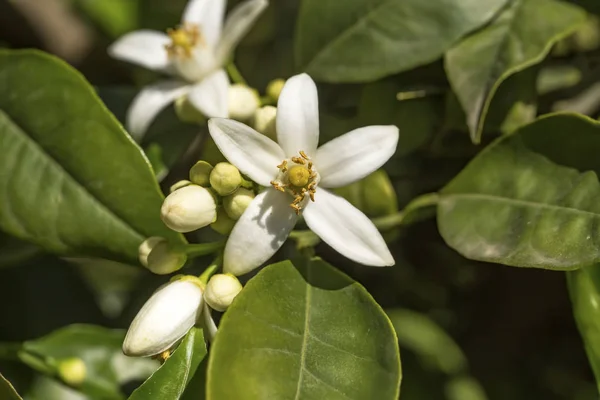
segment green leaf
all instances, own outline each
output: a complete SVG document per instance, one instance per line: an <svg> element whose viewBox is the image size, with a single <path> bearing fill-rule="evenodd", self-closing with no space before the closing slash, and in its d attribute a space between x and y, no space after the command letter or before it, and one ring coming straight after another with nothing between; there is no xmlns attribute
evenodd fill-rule
<svg viewBox="0 0 600 400"><path fill-rule="evenodd" d="M149 400L153 399L170 400L175 400L180 399L184 392L188 383L194 375L200 364L205 357L207 352L202 329L198 328L192 328L181 343L176 350L156 372L129 396L129 400Z"/></svg>
<svg viewBox="0 0 600 400"><path fill-rule="evenodd" d="M572 304L574 317L583 340L588 358L596 379L596 383L600 392L600 309L597 304L600 304L600 265L592 265L573 272L567 272L567 283Z"/></svg>
<svg viewBox="0 0 600 400"><path fill-rule="evenodd" d="M297 66L319 80L331 82L358 82L373 81L385 76L408 70L436 60L461 37L489 21L508 0L369 0L304 0L301 6L297 27L295 50Z"/></svg>
<svg viewBox="0 0 600 400"><path fill-rule="evenodd" d="M600 261L600 201L600 186L597 176L600 166L597 155L600 150L600 124L590 119L568 114L558 114L542 118L495 142L483 151L453 180L441 192L437 213L440 232L447 243L466 257L477 260L495 262L513 266L567 270L574 269Z"/></svg>
<svg viewBox="0 0 600 400"><path fill-rule="evenodd" d="M287 261L268 266L249 282L222 319L209 359L207 390L208 399L354 399L398 399L401 376L399 353L396 337L390 322L379 306L362 286L320 259L315 259L297 267Z"/></svg>
<svg viewBox="0 0 600 400"><path fill-rule="evenodd" d="M38 371L50 374L55 371L60 361L75 357L80 359L86 364L86 372L85 379L78 389L93 398L116 399L124 398L119 388L121 384L129 380L146 378L156 366L154 361L147 359L128 358L122 354L121 347L125 332L89 325L72 325L56 331L40 339L25 342L19 355L22 361Z"/></svg>
<svg viewBox="0 0 600 400"><path fill-rule="evenodd" d="M10 382L7 380L0 373L0 399L5 400L22 400L22 399L16 391Z"/></svg>
<svg viewBox="0 0 600 400"><path fill-rule="evenodd" d="M577 7L558 0L512 0L491 24L465 39L447 52L445 59L445 66L450 83L466 113L466 119L473 142L480 143L484 121L492 100L501 83L511 75L543 60L551 48L552 44L574 31L580 23L584 23L586 15L584 11Z"/></svg>
<svg viewBox="0 0 600 400"><path fill-rule="evenodd" d="M0 154L0 191L4 194L0 204L0 228L22 239L31 241L54 253L72 256L96 256L121 261L137 263L137 247L148 236L162 236L181 242L183 237L167 229L159 218L159 210L163 199L146 157L99 100L94 91L79 73L60 60L36 51L1 51L0 58L0 108Z"/></svg>
<svg viewBox="0 0 600 400"><path fill-rule="evenodd" d="M138 0L72 0L76 6L82 9L87 15L94 22L111 36L116 37L136 28L137 24L138 4Z"/></svg>

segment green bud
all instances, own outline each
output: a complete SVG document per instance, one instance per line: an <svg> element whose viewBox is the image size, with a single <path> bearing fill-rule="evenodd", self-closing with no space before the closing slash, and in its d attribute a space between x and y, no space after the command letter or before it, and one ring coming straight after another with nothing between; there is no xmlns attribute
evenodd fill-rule
<svg viewBox="0 0 600 400"><path fill-rule="evenodd" d="M184 233L193 231L199 229L208 225L214 221L216 217L216 202L211 193L207 189L200 186L191 184L175 191L166 197L161 208L161 218L167 227L175 231Z"/></svg>
<svg viewBox="0 0 600 400"><path fill-rule="evenodd" d="M584 24L577 30L573 36L574 47L580 52L592 51L600 47L600 20L596 17L590 16Z"/></svg>
<svg viewBox="0 0 600 400"><path fill-rule="evenodd" d="M223 198L223 207L229 217L234 220L238 220L249 205L251 203L255 196L254 192L250 190L244 188L240 188L232 194Z"/></svg>
<svg viewBox="0 0 600 400"><path fill-rule="evenodd" d="M278 101L280 94L285 84L285 80L283 79L275 79L270 82L267 87L266 90L267 95L275 101L275 102Z"/></svg>
<svg viewBox="0 0 600 400"><path fill-rule="evenodd" d="M223 312L229 307L235 298L243 288L238 279L233 274L215 274L209 281L204 292L204 299L210 307L217 311Z"/></svg>
<svg viewBox="0 0 600 400"><path fill-rule="evenodd" d="M182 268L187 261L187 257L184 250L180 249L179 246L173 246L165 240L155 245L153 249L150 252L147 258L147 268L152 272L159 275L169 274Z"/></svg>
<svg viewBox="0 0 600 400"><path fill-rule="evenodd" d="M228 109L230 118L237 120L244 121L249 119L253 116L255 112L260 106L260 97L256 90L242 84L234 84L229 87L228 94Z"/></svg>
<svg viewBox="0 0 600 400"><path fill-rule="evenodd" d="M217 220L210 225L212 229L219 233L223 235L229 235L235 225L236 221L230 218L222 206L217 209Z"/></svg>
<svg viewBox="0 0 600 400"><path fill-rule="evenodd" d="M252 124L255 130L276 141L276 120L277 108L273 106L267 105L269 106L264 106L256 110L253 117Z"/></svg>
<svg viewBox="0 0 600 400"><path fill-rule="evenodd" d="M365 214L374 217L385 216L398 212L398 205L397 196L392 183L388 175L384 170L380 169L365 177L362 182L364 204L363 205Z"/></svg>
<svg viewBox="0 0 600 400"><path fill-rule="evenodd" d="M72 357L60 361L57 366L57 372L60 379L70 386L75 387L80 386L85 380L87 373L87 369L85 364L83 360L76 357Z"/></svg>
<svg viewBox="0 0 600 400"><path fill-rule="evenodd" d="M177 190L192 184L193 183L188 180L181 180L177 182L170 187L170 193L172 193Z"/></svg>
<svg viewBox="0 0 600 400"><path fill-rule="evenodd" d="M148 266L147 260L150 253L153 248L159 243L167 239L160 237L149 237L139 246L138 250L139 260L144 267Z"/></svg>
<svg viewBox="0 0 600 400"><path fill-rule="evenodd" d="M187 96L183 96L178 98L175 102L175 111L177 116L182 122L203 125L206 121L206 117L190 103Z"/></svg>
<svg viewBox="0 0 600 400"><path fill-rule="evenodd" d="M215 165L215 166L210 174L210 183L212 187L219 195L226 196L234 192L242 183L242 177L239 170L232 164L226 162L222 162Z"/></svg>
<svg viewBox="0 0 600 400"><path fill-rule="evenodd" d="M189 174L190 181L196 184L201 186L205 186L205 187L210 185L210 179L209 181L210 174L213 168L212 165L205 161L199 161L190 169Z"/></svg>

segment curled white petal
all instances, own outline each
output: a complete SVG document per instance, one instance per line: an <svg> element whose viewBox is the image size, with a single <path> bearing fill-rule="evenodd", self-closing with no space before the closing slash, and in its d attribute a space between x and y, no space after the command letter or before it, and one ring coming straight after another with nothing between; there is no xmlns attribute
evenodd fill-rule
<svg viewBox="0 0 600 400"><path fill-rule="evenodd" d="M127 127L132 137L139 141L144 135L151 124L159 113L167 106L178 98L186 94L190 88L185 82L175 81L163 81L143 88L133 101L128 110L127 117Z"/></svg>
<svg viewBox="0 0 600 400"><path fill-rule="evenodd" d="M270 186L270 181L276 177L279 171L277 167L285 157L283 151L277 143L244 124L230 119L212 118L208 124L210 134L219 149L228 161L234 165L243 173L262 186Z"/></svg>
<svg viewBox="0 0 600 400"><path fill-rule="evenodd" d="M216 71L202 80L197 84L193 86L188 96L188 99L192 105L209 118L215 117L224 118L228 117L228 98L229 81L226 72L222 69Z"/></svg>
<svg viewBox="0 0 600 400"><path fill-rule="evenodd" d="M197 25L200 27L203 37L207 44L214 48L220 40L226 5L226 0L190 0L187 4L183 14L182 21L184 23Z"/></svg>
<svg viewBox="0 0 600 400"><path fill-rule="evenodd" d="M165 33L149 30L134 31L123 36L114 43L108 48L108 52L111 57L136 64L152 70L166 71L170 64L165 46L170 43L170 39Z"/></svg>
<svg viewBox="0 0 600 400"><path fill-rule="evenodd" d="M288 157L297 156L299 151L303 151L311 157L315 156L319 138L319 118L317 89L313 80L306 74L300 74L289 79L285 84L279 97L276 120L276 126L278 142Z"/></svg>
<svg viewBox="0 0 600 400"><path fill-rule="evenodd" d="M258 18L268 5L268 0L246 0L238 5L231 11L227 17L220 42L217 49L217 57L221 62L225 62L237 45L254 24Z"/></svg>
<svg viewBox="0 0 600 400"><path fill-rule="evenodd" d="M203 299L202 289L196 283L186 280L177 280L158 289L142 307L131 324L128 331L123 344L123 352L130 356L150 356L158 354L168 349L181 339L194 324L202 311Z"/></svg>
<svg viewBox="0 0 600 400"><path fill-rule="evenodd" d="M397 126L370 126L356 129L332 140L318 148L316 156L314 160L321 176L320 185L324 187L340 187L358 180L370 174L382 166L395 153L399 137L399 131Z"/></svg>
<svg viewBox="0 0 600 400"><path fill-rule="evenodd" d="M304 219L309 228L319 236L327 244L346 257L362 264L372 266L392 266L395 262L383 238L369 218L343 198L335 195L320 187L315 194L315 202L308 205L303 212Z"/></svg>
<svg viewBox="0 0 600 400"><path fill-rule="evenodd" d="M290 205L290 195L279 192L274 189L269 188L257 196L248 207L237 222L231 233L224 252L224 272L238 276L253 270L269 259L283 244L296 223L298 217Z"/></svg>

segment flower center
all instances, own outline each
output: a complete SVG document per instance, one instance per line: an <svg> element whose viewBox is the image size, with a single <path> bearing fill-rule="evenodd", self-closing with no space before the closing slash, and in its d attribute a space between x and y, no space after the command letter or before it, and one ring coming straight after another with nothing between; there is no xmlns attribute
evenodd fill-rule
<svg viewBox="0 0 600 400"><path fill-rule="evenodd" d="M169 57L178 58L189 58L192 56L192 52L195 46L199 44L204 45L204 41L199 27L194 24L186 24L175 29L168 29L167 33L171 39L171 43L165 46Z"/></svg>
<svg viewBox="0 0 600 400"><path fill-rule="evenodd" d="M276 179L270 182L274 188L282 192L289 193L294 199L290 205L295 211L299 215L306 203L305 199L307 195L314 203L314 196L318 182L319 176L312 162L304 151L299 151L300 156L284 160L277 166L280 171Z"/></svg>

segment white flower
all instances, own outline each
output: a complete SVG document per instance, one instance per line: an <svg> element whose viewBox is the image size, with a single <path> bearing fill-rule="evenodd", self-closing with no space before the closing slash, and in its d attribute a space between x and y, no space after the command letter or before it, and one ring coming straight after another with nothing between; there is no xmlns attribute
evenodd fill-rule
<svg viewBox="0 0 600 400"><path fill-rule="evenodd" d="M268 0L248 0L235 7L228 16L227 20L223 23L226 4L226 0L190 0L185 9L183 14L181 27L164 33L150 30L141 30L132 32L123 36L109 48L109 53L112 57L134 63L144 67L171 75L176 79L162 81L144 88L132 103L127 116L127 128L136 139L141 137L159 112L178 98L187 94L190 102L207 117L228 117L228 92L229 82L226 72L222 69L236 46L254 23L268 4Z"/></svg>
<svg viewBox="0 0 600 400"><path fill-rule="evenodd" d="M363 178L383 165L395 152L399 136L398 128L394 126L371 126L357 129L335 139L317 149L319 130L318 99L316 86L308 75L301 74L288 80L280 95L276 120L278 144L244 124L228 119L214 118L209 121L210 133L223 155L243 173L259 184L270 187L255 198L238 221L232 231L224 251L224 271L238 275L246 273L262 264L280 248L293 228L301 212L307 225L324 241L346 257L363 264L375 266L394 265L394 260L378 230L366 216L347 201L323 188L336 188Z"/></svg>
<svg viewBox="0 0 600 400"><path fill-rule="evenodd" d="M129 356L152 356L163 352L169 349L193 327L203 310L203 292L198 281L188 278L184 278L167 284L157 290L144 305L138 313L130 326L123 344L123 352Z"/></svg>

